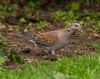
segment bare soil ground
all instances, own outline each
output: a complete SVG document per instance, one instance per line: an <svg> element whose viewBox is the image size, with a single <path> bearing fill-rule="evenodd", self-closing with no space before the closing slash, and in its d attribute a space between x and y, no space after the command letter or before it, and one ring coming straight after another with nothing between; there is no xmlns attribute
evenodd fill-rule
<svg viewBox="0 0 100 79"><path fill-rule="evenodd" d="M88 26L83 26L82 29L84 31L80 32L79 32L72 36L72 40L71 38L69 45L62 49L58 51L57 51L55 56L53 56L50 54L46 52L45 53L43 48L35 47L34 44L31 43L22 37L15 36L14 37L15 33L20 36L20 34L21 36L20 31L16 32L7 30L8 29L2 29L1 31L5 36L6 38L7 36L7 42L9 49L13 49L13 50L17 51L18 54L23 57L26 61L31 62L29 61L40 60L49 60L47 59L54 60L58 60L56 59L63 56L67 56L70 57L76 55L84 55L82 54L92 55L96 53L95 48L92 48L91 44L95 41L99 41L100 43L100 38L94 36L92 32L88 30L91 29L86 27ZM63 27L59 27L59 29L61 28ZM56 31L56 26L55 29ZM14 27L13 25L12 27Z"/></svg>
<svg viewBox="0 0 100 79"><path fill-rule="evenodd" d="M57 50L55 56L53 56L50 54L46 52L44 52L44 48L35 47L34 45L25 39L17 36L14 36L15 34L20 36L21 34L20 29L25 27L26 26L28 25L26 24L24 24L20 26L18 24L18 19L15 18L17 17L14 17L10 16L6 18L4 22L1 22L0 27L0 33L6 37L7 39L8 49L12 49L16 51L25 61L29 62L40 60L56 60L61 57L66 56L71 57L77 55L82 55L86 54L88 55L92 55L98 52L97 51L93 46L92 48L92 43L96 42L94 41L100 42L100 33L95 33L93 32L94 28L93 29L91 24L90 26L85 24L82 26L82 30L84 31L80 32L79 32L72 36L72 40L71 38L69 45L62 49L58 51ZM42 30L46 31L55 30L63 28L64 22L60 20L56 21L52 19L51 20L52 12L46 10L40 9L41 10L37 10L27 16L28 20L32 22L33 24L32 30L30 31L37 32L35 25L38 20L45 20L49 21L52 25L53 27L51 29L46 27L46 28ZM41 14L38 16L34 16L36 17L32 18L32 14L34 14L34 12L38 12ZM6 23L7 21L10 25L11 23L11 29L8 29Z"/></svg>

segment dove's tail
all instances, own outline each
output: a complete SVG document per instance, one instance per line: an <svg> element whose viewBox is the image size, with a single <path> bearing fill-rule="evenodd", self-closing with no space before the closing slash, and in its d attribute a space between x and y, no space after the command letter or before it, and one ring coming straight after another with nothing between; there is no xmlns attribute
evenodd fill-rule
<svg viewBox="0 0 100 79"><path fill-rule="evenodd" d="M10 36L14 36L14 38L19 37L17 38L22 38L34 44L36 44L35 40L32 39L26 36L22 35L15 34Z"/></svg>
<svg viewBox="0 0 100 79"><path fill-rule="evenodd" d="M36 33L32 32L25 32L23 31L27 28L25 27L21 29L20 28L21 36L21 37L27 40L32 43L36 44L36 42L34 38L34 34ZM17 36L18 36L18 35L17 34Z"/></svg>

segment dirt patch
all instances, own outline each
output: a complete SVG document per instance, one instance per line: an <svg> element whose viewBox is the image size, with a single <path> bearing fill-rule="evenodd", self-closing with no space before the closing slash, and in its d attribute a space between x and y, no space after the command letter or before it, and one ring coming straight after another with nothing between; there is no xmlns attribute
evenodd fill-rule
<svg viewBox="0 0 100 79"><path fill-rule="evenodd" d="M21 26L17 25L14 25L19 23L19 17L15 17L9 16L11 17L6 17L5 20L7 23L4 24L10 23L8 24L12 24L11 27L12 28L8 28L5 24L3 27L3 24L0 24L0 31L2 34L3 35L7 38L8 49L12 49L16 51L25 61L30 62L34 61L35 60L56 60L61 57L66 56L70 57L76 55L84 55L82 54L92 55L96 53L96 49L92 47L91 46L92 42L97 41L99 41L100 43L99 33L98 33L94 35L93 31L89 30L91 29L93 30L92 26L88 27L86 25L82 26L82 30L84 31L80 32L79 32L74 35L73 36L68 46L58 51L57 50L55 56L52 56L51 54L44 51L44 48L35 47L34 44L31 43L25 39L20 37L14 36L16 34L20 36L21 35L20 30L20 28L25 28L23 27L28 25L28 23L20 25ZM37 32L36 26L34 25L40 21L46 20L47 21L52 24L53 27L51 28L46 27L42 29L45 31L55 30L64 28L64 21L60 20L54 20L51 18L52 14L52 13L55 9L51 11L45 10L47 9L42 10L44 9L37 9L39 10L34 10L34 11L27 15L26 16L26 20L27 18L28 22L32 22L34 26L34 27L31 28L32 32Z"/></svg>
<svg viewBox="0 0 100 79"><path fill-rule="evenodd" d="M97 38L93 37L92 32L87 29L84 29L85 27L84 25L83 31L81 32L79 32L74 35L73 36L71 40L70 41L69 45L66 47L58 51L57 51L55 56L51 56L51 54L44 51L44 48L35 47L34 44L31 43L25 39L21 37L14 36L15 33L13 32L8 32L8 30L6 34L7 40L7 41L9 49L13 49L14 50L20 55L21 55L21 57L25 60L29 62L30 60L34 61L35 60L46 60L50 59L53 60L57 60L57 58L64 56L69 56L69 57L73 56L77 54L77 55L81 55L86 54L91 55L96 53L94 48L91 47L91 43L94 41L100 40ZM21 35L18 31L17 35Z"/></svg>

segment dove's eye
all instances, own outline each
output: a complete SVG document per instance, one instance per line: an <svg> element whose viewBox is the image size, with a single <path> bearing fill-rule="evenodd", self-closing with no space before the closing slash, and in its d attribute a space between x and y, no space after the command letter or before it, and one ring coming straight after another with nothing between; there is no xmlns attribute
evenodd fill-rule
<svg viewBox="0 0 100 79"><path fill-rule="evenodd" d="M78 25L75 25L75 27L78 27Z"/></svg>
<svg viewBox="0 0 100 79"><path fill-rule="evenodd" d="M70 32L70 30L66 30L69 32Z"/></svg>

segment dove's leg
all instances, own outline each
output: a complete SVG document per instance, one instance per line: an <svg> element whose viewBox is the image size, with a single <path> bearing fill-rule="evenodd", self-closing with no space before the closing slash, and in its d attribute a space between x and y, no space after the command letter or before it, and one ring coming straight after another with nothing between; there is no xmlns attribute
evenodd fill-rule
<svg viewBox="0 0 100 79"><path fill-rule="evenodd" d="M48 52L50 54L55 55L55 51L54 50L50 51L44 50L44 52Z"/></svg>
<svg viewBox="0 0 100 79"><path fill-rule="evenodd" d="M51 53L53 55L55 55L55 50L52 50Z"/></svg>

